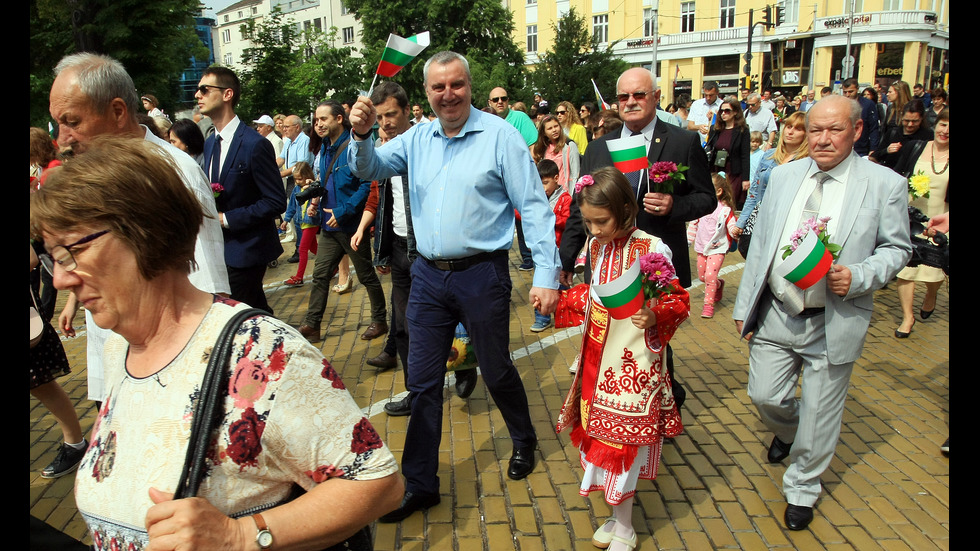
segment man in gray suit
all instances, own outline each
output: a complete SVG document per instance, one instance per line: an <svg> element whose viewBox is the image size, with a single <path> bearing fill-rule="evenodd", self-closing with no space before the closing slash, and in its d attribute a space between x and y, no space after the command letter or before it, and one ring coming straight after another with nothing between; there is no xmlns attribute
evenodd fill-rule
<svg viewBox="0 0 980 551"><path fill-rule="evenodd" d="M773 169L769 194L761 205L733 314L737 330L750 342L748 393L768 428L775 434L767 455L772 464L790 456L791 463L783 477L783 490L788 503L784 519L789 530L803 530L810 522L821 487L819 477L831 463L839 436L844 405L854 360L860 356L872 313L874 291L884 286L906 264L911 254L907 208L907 184L902 177L851 152L863 129L860 105L839 95L822 98L807 113L807 133L811 156ZM829 217L828 232L832 242L842 246L839 257L823 279L803 292L773 272L781 263L781 248L789 243L790 235L810 216ZM796 385L804 370L801 399L796 398Z"/></svg>

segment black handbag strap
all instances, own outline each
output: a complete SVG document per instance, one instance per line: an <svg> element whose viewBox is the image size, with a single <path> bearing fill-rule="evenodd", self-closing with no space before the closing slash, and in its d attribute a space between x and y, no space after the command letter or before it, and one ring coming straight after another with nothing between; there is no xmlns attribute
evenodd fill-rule
<svg viewBox="0 0 980 551"><path fill-rule="evenodd" d="M260 315L269 315L264 310L253 308L246 308L234 314L222 330L212 350L194 411L191 426L191 433L180 478L176 488L174 498L178 499L196 496L197 492L205 471L205 462L213 431L220 423L223 416L223 404L228 388L228 368L234 337L238 330L246 319Z"/></svg>

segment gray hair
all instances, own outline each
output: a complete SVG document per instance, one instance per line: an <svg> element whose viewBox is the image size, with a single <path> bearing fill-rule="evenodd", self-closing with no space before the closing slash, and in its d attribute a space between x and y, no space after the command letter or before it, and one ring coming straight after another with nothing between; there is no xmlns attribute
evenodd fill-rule
<svg viewBox="0 0 980 551"><path fill-rule="evenodd" d="M425 62L423 69L423 84L428 85L428 74L430 65L434 62L440 65L446 65L454 61L461 61L466 75L467 83L472 83L469 65L465 57L458 53L446 50L439 52L434 55Z"/></svg>
<svg viewBox="0 0 980 551"><path fill-rule="evenodd" d="M75 80L80 90L89 100L92 107L100 113L108 110L113 100L118 98L123 100L131 117L135 118L140 109L140 100L132 80L120 62L107 56L85 52L65 56L56 66L54 72L56 77L66 70L75 71Z"/></svg>
<svg viewBox="0 0 980 551"><path fill-rule="evenodd" d="M747 101L750 100L756 99L761 101L761 95L757 92L753 92L748 95L746 99Z"/></svg>
<svg viewBox="0 0 980 551"><path fill-rule="evenodd" d="M647 70L646 72L651 81L652 91L655 92L661 89L652 71ZM627 69L627 71L625 71L617 78L616 87L617 94L621 88L619 87L622 76L626 74L624 73L631 69Z"/></svg>
<svg viewBox="0 0 980 551"><path fill-rule="evenodd" d="M850 124L853 126L861 119L862 109L860 102L852 100L843 96L837 95L830 95L822 98L816 102L814 108L818 103L830 101L830 102L843 100L847 102L849 110L849 114ZM810 114L813 109L812 107L805 112L805 124L808 129L809 124ZM869 131L869 129L865 129L865 131Z"/></svg>

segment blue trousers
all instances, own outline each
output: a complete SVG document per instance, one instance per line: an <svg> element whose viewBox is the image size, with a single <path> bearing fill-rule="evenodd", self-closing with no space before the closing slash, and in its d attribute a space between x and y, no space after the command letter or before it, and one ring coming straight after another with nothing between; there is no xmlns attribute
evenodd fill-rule
<svg viewBox="0 0 980 551"><path fill-rule="evenodd" d="M409 332L408 390L415 394L401 465L407 481L406 491L418 494L438 494L439 443L441 438L447 353L451 346L457 323L462 322L468 330L487 388L507 426L515 448L535 444L536 436L530 417L527 398L521 378L510 358L508 330L512 287L506 254L499 254L491 259L480 262L460 271L441 271L422 257L412 264L412 282L406 316Z"/></svg>

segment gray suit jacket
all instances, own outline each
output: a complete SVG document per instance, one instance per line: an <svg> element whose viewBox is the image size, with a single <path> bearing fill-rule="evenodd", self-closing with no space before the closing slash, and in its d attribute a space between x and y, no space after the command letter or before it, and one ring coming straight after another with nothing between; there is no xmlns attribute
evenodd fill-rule
<svg viewBox="0 0 980 551"><path fill-rule="evenodd" d="M860 356L872 313L873 292L889 282L909 260L911 252L907 206L907 183L901 176L852 153L852 161L843 209L832 242L843 246L836 263L849 268L852 280L848 294L844 298L827 291L825 323L828 358L833 365L853 362ZM787 244L778 242L790 208L799 188L813 161L808 158L786 164L773 169L767 194L760 208L733 313L734 319L744 321L743 336L753 331L767 320L758 318L759 303L768 286L768 278L777 249Z"/></svg>

